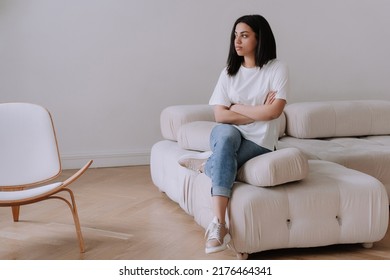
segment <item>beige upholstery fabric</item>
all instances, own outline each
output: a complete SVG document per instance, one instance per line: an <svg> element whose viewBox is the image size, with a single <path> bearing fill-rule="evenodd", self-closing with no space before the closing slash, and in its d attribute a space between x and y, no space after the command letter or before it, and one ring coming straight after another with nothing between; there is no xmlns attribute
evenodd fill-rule
<svg viewBox="0 0 390 280"><path fill-rule="evenodd" d="M189 201L189 188L192 186L194 178L198 175L197 173L180 166L177 161L180 156L190 152L180 148L177 143L169 140L163 140L153 145L151 152L151 158L150 162L151 168L151 176L155 185L171 199L179 204L181 208L191 215L193 215L191 207L191 201Z"/></svg>
<svg viewBox="0 0 390 280"><path fill-rule="evenodd" d="M335 162L375 177L383 183L390 197L390 157L390 101L360 100L354 101L311 102L291 104L286 107L285 112L287 121L286 136L280 139L279 146L286 147L297 147L311 159L320 159Z"/></svg>
<svg viewBox="0 0 390 280"><path fill-rule="evenodd" d="M210 134L212 130L217 124L216 122L204 121L196 121L182 125L178 131L177 136L178 145L183 149L201 151L210 151Z"/></svg>
<svg viewBox="0 0 390 280"><path fill-rule="evenodd" d="M287 135L299 138L316 138L335 137L354 136L379 135L390 134L390 101L378 100L359 100L357 101L345 101L311 102L306 102L291 104L285 107L286 123L286 129Z"/></svg>
<svg viewBox="0 0 390 280"><path fill-rule="evenodd" d="M374 178L360 172L352 170L331 162L315 160L309 160L309 173L305 179L269 188L263 188L240 182L234 184L233 195L228 208L227 219L235 248L238 252L253 253L271 249L322 246L333 244L374 242L383 238L388 225L388 201L382 184ZM210 192L211 184L210 180L206 175L197 173L186 169L177 164L177 160L182 154L190 152L180 148L176 142L165 140L157 143L153 146L151 161L151 172L153 181L159 189L165 193L189 214L193 216L197 223L206 228L213 217Z"/></svg>
<svg viewBox="0 0 390 280"><path fill-rule="evenodd" d="M375 179L364 174L329 162L309 160L310 171L308 177L301 181L287 184L272 188L258 188L244 184L236 184L230 204L229 213L231 233L235 248L240 252L252 252L278 248L305 247L320 246L343 243L359 243L374 242L383 238L387 228L388 220L388 203L384 189L381 183Z"/></svg>
<svg viewBox="0 0 390 280"><path fill-rule="evenodd" d="M370 141L370 143L375 144L379 144L381 145L390 147L390 135L384 135L380 136L370 136L360 138L363 139Z"/></svg>
<svg viewBox="0 0 390 280"><path fill-rule="evenodd" d="M286 148L258 156L246 162L238 171L237 180L256 186L267 187L274 186L290 182L304 179L308 173L308 161L305 155L299 150L295 148Z"/></svg>
<svg viewBox="0 0 390 280"><path fill-rule="evenodd" d="M292 137L283 137L279 142L279 146L288 147L294 147L299 149L304 152L309 159L320 159L334 162L365 173L374 177L381 181L384 185L387 191L389 198L390 196L390 174L389 170L390 166L390 145L386 142L390 141L390 136L371 136L373 137L355 138L329 138L325 140L315 139L299 139Z"/></svg>
<svg viewBox="0 0 390 280"><path fill-rule="evenodd" d="M211 106L202 104L203 105L184 105L172 106L165 108L162 112L160 116L160 123L162 135L165 139L177 141L177 135L178 131L182 125L195 121L215 121L213 110Z"/></svg>

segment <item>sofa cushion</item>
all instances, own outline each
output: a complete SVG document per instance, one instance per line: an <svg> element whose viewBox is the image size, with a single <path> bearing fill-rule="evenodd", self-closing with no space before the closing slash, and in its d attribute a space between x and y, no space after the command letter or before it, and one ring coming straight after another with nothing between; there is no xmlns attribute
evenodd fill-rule
<svg viewBox="0 0 390 280"><path fill-rule="evenodd" d="M303 179L307 176L309 168L307 158L298 148L286 148L258 156L246 162L239 170L237 176L237 180L253 185L263 187L269 187Z"/></svg>
<svg viewBox="0 0 390 280"><path fill-rule="evenodd" d="M210 147L209 143L210 136L212 129L219 123L207 121L197 121L189 123L182 125L178 131L177 136L178 145L183 149L189 150L204 151L209 151Z"/></svg>
<svg viewBox="0 0 390 280"><path fill-rule="evenodd" d="M317 159L334 162L342 165L348 168L354 169L372 176L381 181L385 187L390 198L390 172L388 172L390 164L390 135L383 135L381 136L353 137L341 137L321 139L300 139L288 136L284 137L279 140L279 147L292 147L300 149L309 159Z"/></svg>
<svg viewBox="0 0 390 280"><path fill-rule="evenodd" d="M166 108L161 112L160 119L160 124L162 136L166 139L169 140L177 141L177 134L182 125L192 122L197 121L214 121L214 115L212 107L206 104L201 104L199 105L179 105L171 106Z"/></svg>
<svg viewBox="0 0 390 280"><path fill-rule="evenodd" d="M372 143L375 144L380 144L385 146L389 146L390 148L390 135L382 135L378 136L368 136L361 139L365 139L368 140Z"/></svg>
<svg viewBox="0 0 390 280"><path fill-rule="evenodd" d="M356 101L340 101L306 102L290 104L284 110L286 117L286 134L298 138L314 138L341 137L390 134L390 101L380 100L358 100Z"/></svg>

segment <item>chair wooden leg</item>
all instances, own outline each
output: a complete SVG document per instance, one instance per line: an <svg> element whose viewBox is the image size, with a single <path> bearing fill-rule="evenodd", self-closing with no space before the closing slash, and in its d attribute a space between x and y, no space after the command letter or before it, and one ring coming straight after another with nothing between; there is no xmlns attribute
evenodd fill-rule
<svg viewBox="0 0 390 280"><path fill-rule="evenodd" d="M77 208L75 203L73 203L73 207L74 205L72 212L73 217L76 229L76 232L78 237L80 249L80 252L83 253L85 252L85 248L84 241L82 234L81 228L77 211Z"/></svg>
<svg viewBox="0 0 390 280"><path fill-rule="evenodd" d="M69 206L72 213L73 218L75 226L78 239L79 240L80 252L83 253L85 252L85 248L84 241L82 233L79 219L78 215L77 208L75 200L73 193L70 189L65 188L63 190L68 192L71 198L71 204L68 203Z"/></svg>
<svg viewBox="0 0 390 280"><path fill-rule="evenodd" d="M12 213L14 222L18 222L19 220L20 206L11 206L12 210Z"/></svg>
<svg viewBox="0 0 390 280"><path fill-rule="evenodd" d="M67 204L71 211L73 218L76 230L77 235L79 242L80 252L83 253L85 252L85 248L83 236L82 235L80 223L78 215L77 208L75 200L73 193L70 189L66 188L64 188L60 191L65 191L69 193L71 199L71 203L66 199L64 197L58 196L51 196L46 199L59 199L63 201Z"/></svg>

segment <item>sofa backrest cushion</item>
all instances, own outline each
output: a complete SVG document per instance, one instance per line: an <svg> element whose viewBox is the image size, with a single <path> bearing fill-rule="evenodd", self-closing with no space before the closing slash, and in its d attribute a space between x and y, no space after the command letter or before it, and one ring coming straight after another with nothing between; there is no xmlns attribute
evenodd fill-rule
<svg viewBox="0 0 390 280"><path fill-rule="evenodd" d="M238 170L237 179L239 181L245 182L252 185L263 187L268 187L275 186L298 180L304 179L307 175L309 171L308 159L299 149L290 147L292 148L286 148L275 151L258 156L248 161Z"/></svg>
<svg viewBox="0 0 390 280"><path fill-rule="evenodd" d="M210 151L210 136L212 129L219 123L208 121L196 121L182 125L178 131L177 136L177 140L178 144L182 149L200 151Z"/></svg>
<svg viewBox="0 0 390 280"><path fill-rule="evenodd" d="M333 101L311 102L294 103L287 106L284 111L286 116L286 134L298 138L316 138L339 137L364 136L371 135L383 135L390 134L390 101L380 100L356 100L354 101Z"/></svg>
<svg viewBox="0 0 390 280"><path fill-rule="evenodd" d="M160 118L160 126L162 135L165 139L170 140L177 141L178 132L182 125L192 122L197 121L215 121L214 115L212 107L206 104L202 104L198 105L176 105L165 108L161 113Z"/></svg>

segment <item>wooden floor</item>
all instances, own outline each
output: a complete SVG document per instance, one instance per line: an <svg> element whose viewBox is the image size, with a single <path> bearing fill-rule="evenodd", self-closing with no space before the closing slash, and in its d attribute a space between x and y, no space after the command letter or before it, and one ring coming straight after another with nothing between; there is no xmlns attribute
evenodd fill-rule
<svg viewBox="0 0 390 280"><path fill-rule="evenodd" d="M22 207L20 221L16 223L12 222L11 210L7 208L0 208L0 259L43 260L75 260L79 259L98 260L176 260L236 259L235 254L230 250L220 253L209 255L204 254L204 230L194 222L192 217L187 214L175 203L153 185L150 176L149 166L134 166L130 167L106 168L92 168L71 187L75 193L87 252L80 254L71 214L68 208L62 201L50 200ZM374 244L373 249L364 249L359 244L330 246L317 248L273 250L250 255L249 259L280 259L331 260L335 259L350 260L371 260L390 259L390 229L384 239ZM60 179L68 177L73 171L66 169Z"/></svg>

